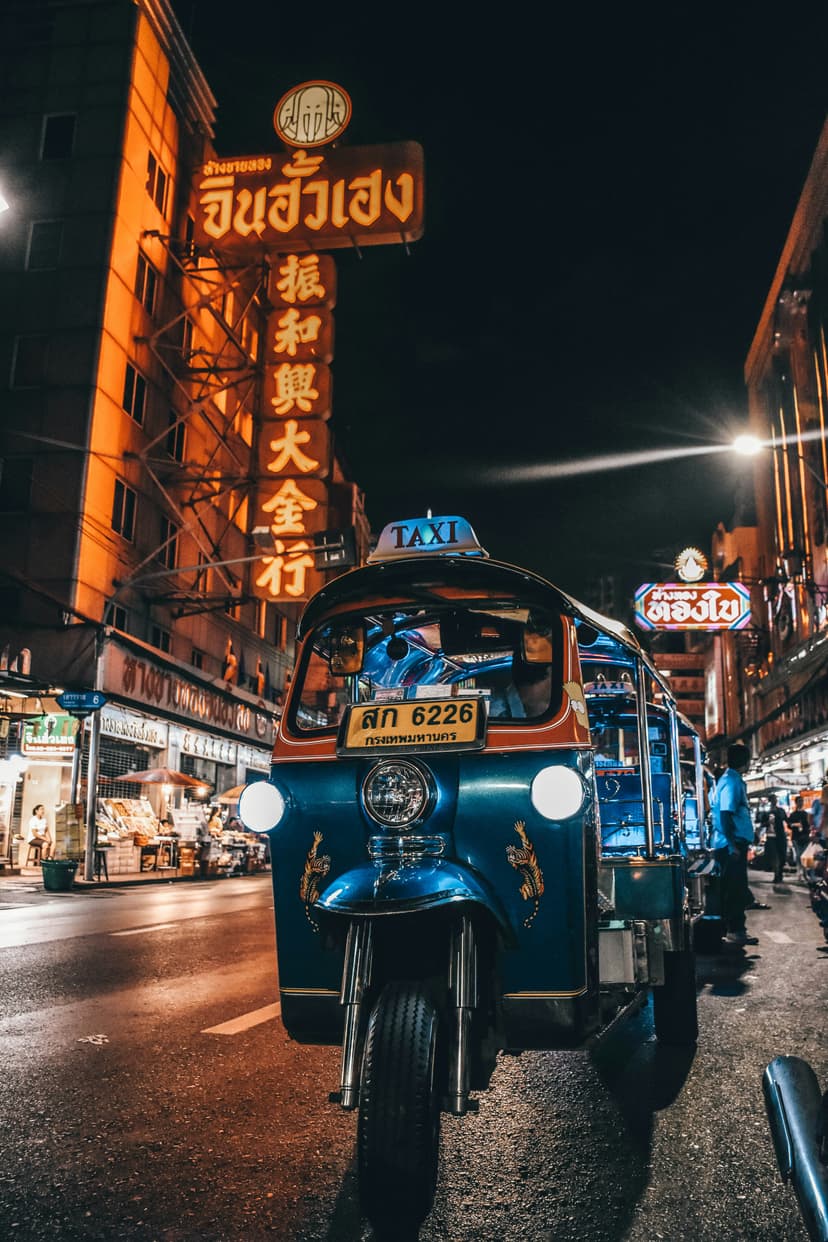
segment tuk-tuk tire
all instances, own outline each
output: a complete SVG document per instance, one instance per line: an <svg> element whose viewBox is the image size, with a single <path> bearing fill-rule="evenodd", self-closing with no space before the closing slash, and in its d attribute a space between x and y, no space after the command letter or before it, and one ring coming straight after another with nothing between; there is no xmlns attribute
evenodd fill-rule
<svg viewBox="0 0 828 1242"><path fill-rule="evenodd" d="M696 978L695 971L695 954L692 949L664 953L665 981L663 985L654 986L652 990L654 1026L658 1042L670 1046L689 1046L697 1043L698 1033Z"/></svg>
<svg viewBox="0 0 828 1242"><path fill-rule="evenodd" d="M414 980L387 983L380 992L369 1017L363 1056L357 1139L359 1194L363 1213L379 1230L409 1224L420 1223L431 1210L437 1176L440 1110L437 1052L438 1014L422 985Z"/></svg>

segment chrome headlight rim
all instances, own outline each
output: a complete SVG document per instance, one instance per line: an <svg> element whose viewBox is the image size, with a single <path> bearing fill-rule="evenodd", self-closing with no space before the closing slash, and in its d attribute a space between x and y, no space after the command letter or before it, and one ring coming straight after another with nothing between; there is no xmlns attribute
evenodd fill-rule
<svg viewBox="0 0 828 1242"><path fill-rule="evenodd" d="M360 791L360 801L366 816L386 832L407 832L419 826L429 817L436 800L436 789L433 775L425 765L409 757L391 756L380 760L371 767L362 780ZM414 814L407 819L384 817L377 811L371 801L370 792L371 783L384 774L389 774L394 768L405 770L416 778L422 791L422 802Z"/></svg>

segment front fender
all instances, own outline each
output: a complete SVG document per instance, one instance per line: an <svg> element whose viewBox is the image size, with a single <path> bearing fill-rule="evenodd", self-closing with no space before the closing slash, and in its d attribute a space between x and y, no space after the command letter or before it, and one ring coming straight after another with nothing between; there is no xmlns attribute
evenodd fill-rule
<svg viewBox="0 0 828 1242"><path fill-rule="evenodd" d="M420 912L462 902L480 905L492 915L509 944L514 940L505 912L499 901L478 878L465 868L451 860L430 858L406 863L383 861L361 865L341 874L321 892L314 907L316 911L339 915L373 917Z"/></svg>

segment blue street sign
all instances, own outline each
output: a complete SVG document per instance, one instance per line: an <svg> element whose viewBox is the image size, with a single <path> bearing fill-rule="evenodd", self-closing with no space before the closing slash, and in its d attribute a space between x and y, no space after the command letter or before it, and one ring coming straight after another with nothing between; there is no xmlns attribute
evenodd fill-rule
<svg viewBox="0 0 828 1242"><path fill-rule="evenodd" d="M56 697L57 704L64 710L69 712L78 711L88 712L102 708L108 701L106 696L100 691L86 690L88 691L65 691Z"/></svg>

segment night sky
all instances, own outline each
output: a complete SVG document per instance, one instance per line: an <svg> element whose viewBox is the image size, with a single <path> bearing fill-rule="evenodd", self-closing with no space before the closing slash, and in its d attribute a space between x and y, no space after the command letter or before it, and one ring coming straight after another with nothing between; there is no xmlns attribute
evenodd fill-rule
<svg viewBox="0 0 828 1242"><path fill-rule="evenodd" d="M578 16L521 4L490 9L448 4L367 10L328 5L244 4L237 20L225 0L178 0L174 7L218 101L216 146L222 156L280 150L271 122L274 105L287 89L311 78L331 79L350 93L354 114L344 142L355 145L413 139L423 144L426 164L426 234L415 244L334 252L338 271L332 424L338 451L363 490L372 527L427 511L467 516L491 555L532 567L575 595L585 595L599 575L616 574L624 595L641 581L670 578L673 556L691 542L708 551L714 526L734 519L744 461L724 453L565 478L519 481L507 468L654 448L678 449L730 440L747 418L742 368L825 117L826 5L798 6L796 30L750 6L591 6Z"/></svg>

